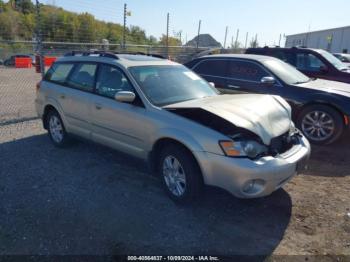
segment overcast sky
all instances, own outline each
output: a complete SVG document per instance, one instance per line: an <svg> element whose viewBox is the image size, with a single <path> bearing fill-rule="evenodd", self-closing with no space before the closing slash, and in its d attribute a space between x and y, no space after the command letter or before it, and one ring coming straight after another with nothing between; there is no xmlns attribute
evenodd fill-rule
<svg viewBox="0 0 350 262"><path fill-rule="evenodd" d="M244 44L247 31L250 39L257 34L260 45L266 45L278 44L280 34L291 34L305 32L309 30L317 30L350 25L350 4L349 0L275 0L167 0L62 0L40 0L45 3L54 4L74 12L88 12L94 15L97 19L123 23L123 4L127 2L128 8L132 13L132 17L128 17L128 24L137 25L146 30L147 35L152 35L159 37L166 32L166 14L170 12L170 34L182 30L183 41L187 37L188 41L197 35L198 21L202 19L201 33L208 33L222 43L224 43L225 29L228 25L228 33L227 44L231 43L232 36L235 37L237 29L240 29L239 41Z"/></svg>

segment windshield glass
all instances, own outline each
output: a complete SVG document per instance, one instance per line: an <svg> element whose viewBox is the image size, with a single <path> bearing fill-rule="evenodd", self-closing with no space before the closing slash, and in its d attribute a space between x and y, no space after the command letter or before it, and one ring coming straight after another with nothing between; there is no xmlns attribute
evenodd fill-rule
<svg viewBox="0 0 350 262"><path fill-rule="evenodd" d="M129 68L129 70L147 97L154 105L163 106L180 102L217 95L218 91L207 82L185 67L180 65L178 66L166 66L138 66Z"/></svg>
<svg viewBox="0 0 350 262"><path fill-rule="evenodd" d="M262 62L264 63L263 64L276 75L283 81L288 84L299 84L303 83L311 81L310 80L310 78L305 75L292 66L282 61L278 60L266 60Z"/></svg>
<svg viewBox="0 0 350 262"><path fill-rule="evenodd" d="M320 54L333 65L339 70L346 69L347 69L347 66L337 58L330 53L326 51L322 50L318 50L316 51Z"/></svg>

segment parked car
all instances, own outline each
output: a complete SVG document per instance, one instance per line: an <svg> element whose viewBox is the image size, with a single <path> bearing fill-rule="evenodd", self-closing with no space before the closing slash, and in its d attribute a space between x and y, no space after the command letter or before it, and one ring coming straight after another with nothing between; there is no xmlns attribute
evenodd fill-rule
<svg viewBox="0 0 350 262"><path fill-rule="evenodd" d="M338 53L336 53L332 54L345 64L349 67L350 67L350 54Z"/></svg>
<svg viewBox="0 0 350 262"><path fill-rule="evenodd" d="M308 77L288 64L278 59L272 57L255 55L212 55L193 60L186 65L195 72L200 75L208 81L215 83L215 86L225 93L257 93L264 94L279 95L288 101L293 110L293 119L309 140L316 144L329 144L337 140L349 125L350 107L350 85L344 83L313 78Z"/></svg>
<svg viewBox="0 0 350 262"><path fill-rule="evenodd" d="M350 70L345 64L335 57L330 53L322 49L300 48L296 47L288 48L273 47L275 48L267 47L262 48L250 48L246 50L246 54L253 54L271 56L281 59L281 60L290 64L295 67L300 71L310 77L318 78L349 83L350 83Z"/></svg>
<svg viewBox="0 0 350 262"><path fill-rule="evenodd" d="M147 56L115 54L100 52L78 54L73 52L55 62L37 87L36 109L53 144L59 147L66 145L70 136L75 135L103 144L147 161L152 170L161 177L165 189L171 198L179 202L186 202L198 195L203 184L220 187L241 198L252 198L266 196L281 187L295 175L303 170L310 153L310 146L306 138L295 128L291 118L291 109L287 102L278 96L260 95L222 95L206 81L182 65L166 60Z"/></svg>
<svg viewBox="0 0 350 262"><path fill-rule="evenodd" d="M13 55L9 58L4 61L4 65L7 66L15 66L15 59L18 58L30 58L32 60L32 64L34 64L35 60L35 56L34 55L30 55L16 54L18 55Z"/></svg>

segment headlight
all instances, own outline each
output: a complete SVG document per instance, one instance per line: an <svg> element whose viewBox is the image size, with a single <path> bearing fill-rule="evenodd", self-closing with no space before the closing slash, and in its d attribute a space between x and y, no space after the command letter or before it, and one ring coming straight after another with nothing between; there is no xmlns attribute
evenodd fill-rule
<svg viewBox="0 0 350 262"><path fill-rule="evenodd" d="M253 159L260 155L264 154L268 152L268 148L265 146L253 140L249 140L245 141L220 141L219 143L222 149L226 156L235 157L248 157Z"/></svg>

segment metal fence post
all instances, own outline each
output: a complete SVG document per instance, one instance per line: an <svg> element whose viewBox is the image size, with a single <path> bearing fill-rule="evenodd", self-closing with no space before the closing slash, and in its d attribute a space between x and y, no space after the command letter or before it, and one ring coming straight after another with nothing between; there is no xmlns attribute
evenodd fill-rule
<svg viewBox="0 0 350 262"><path fill-rule="evenodd" d="M44 77L45 71L45 67L43 59L42 46L42 37L41 26L41 22L40 5L39 0L36 0L36 42L37 44L36 51L39 56L40 62L40 70L42 77Z"/></svg>

